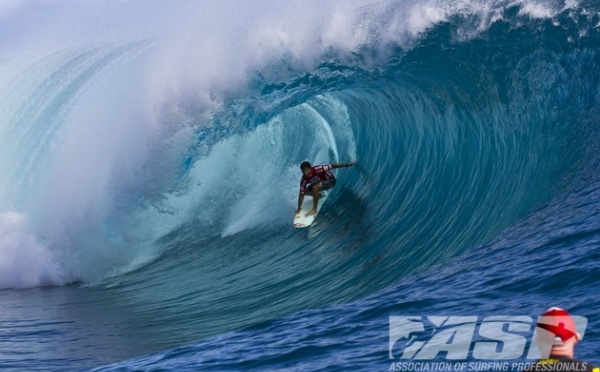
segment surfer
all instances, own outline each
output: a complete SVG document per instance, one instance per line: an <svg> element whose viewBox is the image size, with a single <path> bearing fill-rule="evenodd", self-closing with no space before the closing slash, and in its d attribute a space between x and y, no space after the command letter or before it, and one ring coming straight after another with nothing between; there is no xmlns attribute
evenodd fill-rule
<svg viewBox="0 0 600 372"><path fill-rule="evenodd" d="M313 208L305 216L311 216L316 214L321 191L329 190L335 186L336 180L335 176L331 173L331 169L341 168L353 166L355 162L345 163L335 163L328 165L319 165L312 167L308 160L299 165L303 174L300 181L300 189L298 201L298 209L296 210L296 214L300 213L304 199L304 195L307 194L313 197Z"/></svg>

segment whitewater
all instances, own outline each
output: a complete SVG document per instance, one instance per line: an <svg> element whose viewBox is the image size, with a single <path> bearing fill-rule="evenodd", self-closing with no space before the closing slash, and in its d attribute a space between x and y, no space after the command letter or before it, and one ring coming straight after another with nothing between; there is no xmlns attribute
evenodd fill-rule
<svg viewBox="0 0 600 372"><path fill-rule="evenodd" d="M169 370L390 370L399 359L390 356L390 316L536 316L552 305L587 318L587 328L575 356L598 365L598 304L600 177L600 6L596 1L520 0L492 1L238 1L73 1L0 0L0 368L10 370L96 370L100 371ZM315 164L357 161L354 167L336 171L337 182L312 227L298 230L292 226L303 160ZM528 362L525 354L515 357L514 362ZM465 361L478 361L471 351Z"/></svg>

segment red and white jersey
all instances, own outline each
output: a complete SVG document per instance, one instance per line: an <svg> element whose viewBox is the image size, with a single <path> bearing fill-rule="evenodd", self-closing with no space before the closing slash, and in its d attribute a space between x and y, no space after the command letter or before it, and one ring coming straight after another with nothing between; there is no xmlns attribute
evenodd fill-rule
<svg viewBox="0 0 600 372"><path fill-rule="evenodd" d="M315 184L326 180L334 177L330 170L332 169L332 165L319 165L311 168L311 176L307 177L303 175L300 181L300 195L304 195L306 191L306 186L310 184Z"/></svg>

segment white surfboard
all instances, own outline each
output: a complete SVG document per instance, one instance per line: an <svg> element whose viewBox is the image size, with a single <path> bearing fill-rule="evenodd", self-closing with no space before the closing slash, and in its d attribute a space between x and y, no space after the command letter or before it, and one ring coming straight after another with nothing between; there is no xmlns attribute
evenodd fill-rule
<svg viewBox="0 0 600 372"><path fill-rule="evenodd" d="M294 227L299 228L304 228L309 226L313 223L321 208L327 198L327 192L323 192L324 195L319 198L317 209L317 213L311 216L306 217L306 214L312 209L313 205L313 199L310 195L305 195L301 211L295 215L294 222Z"/></svg>

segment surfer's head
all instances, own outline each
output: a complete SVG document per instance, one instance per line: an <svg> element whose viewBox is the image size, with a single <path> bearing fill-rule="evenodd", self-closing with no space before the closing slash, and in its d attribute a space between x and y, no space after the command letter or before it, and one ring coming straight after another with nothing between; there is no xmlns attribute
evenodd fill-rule
<svg viewBox="0 0 600 372"><path fill-rule="evenodd" d="M300 165L300 168L302 172L305 176L310 176L311 174L311 165L307 160Z"/></svg>

